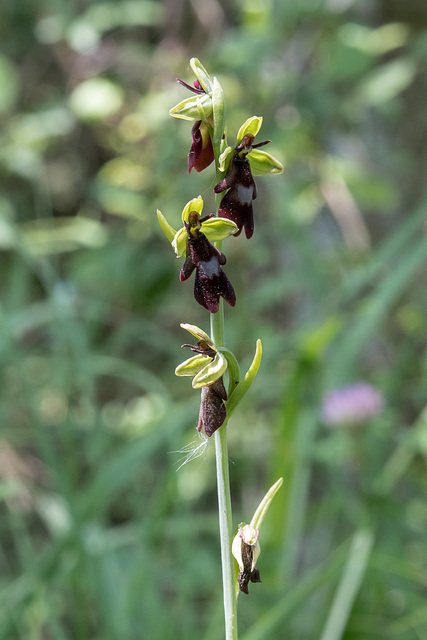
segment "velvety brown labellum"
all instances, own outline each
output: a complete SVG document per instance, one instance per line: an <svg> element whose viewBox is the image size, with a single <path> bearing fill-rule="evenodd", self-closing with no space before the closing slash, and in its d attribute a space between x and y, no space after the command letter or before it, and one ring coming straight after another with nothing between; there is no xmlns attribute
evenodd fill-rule
<svg viewBox="0 0 427 640"><path fill-rule="evenodd" d="M190 173L193 168L198 172L202 171L212 163L214 159L214 153L212 144L208 129L205 123L201 121L196 121L192 128L192 143L188 157L188 172Z"/></svg>
<svg viewBox="0 0 427 640"><path fill-rule="evenodd" d="M201 395L201 402L199 416L199 421L197 429L200 431L202 428L208 437L212 436L215 431L222 425L226 417L226 408L224 403L227 399L227 393L221 377L212 384L202 388Z"/></svg>
<svg viewBox="0 0 427 640"><path fill-rule="evenodd" d="M187 246L186 259L180 273L180 280L183 281L190 277L195 268L196 272L194 291L194 296L196 301L212 313L216 313L219 308L220 296L233 307L236 302L236 298L234 290L231 284L221 266L226 263L225 255L215 248L207 239L203 233L196 231L197 235L193 236L190 229L187 241Z"/></svg>
<svg viewBox="0 0 427 640"><path fill-rule="evenodd" d="M244 227L246 236L248 239L253 236L254 226L254 222L252 202L257 196L257 192L255 183L252 174L249 161L245 158L240 158L236 153L230 164L227 174L214 188L215 193L220 193L229 189L221 201L218 212L218 216L230 219L238 226L238 231L233 235L238 236Z"/></svg>

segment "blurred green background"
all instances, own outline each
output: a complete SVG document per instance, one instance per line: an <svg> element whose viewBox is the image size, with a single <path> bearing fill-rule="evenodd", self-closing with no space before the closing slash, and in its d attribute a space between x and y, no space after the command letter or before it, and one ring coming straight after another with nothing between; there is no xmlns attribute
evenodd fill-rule
<svg viewBox="0 0 427 640"><path fill-rule="evenodd" d="M226 341L245 367L252 358L256 338L262 338L264 353L260 374L228 427L235 526L250 519L265 490L281 475L285 481L263 526L259 567L263 582L238 599L241 640L427 639L427 412L426 322L427 6L424 0L170 0L80 1L3 0L0 25L0 136L0 368L0 640L209 640L224 637L213 447L178 470L196 436L198 398L188 380L174 377L174 368L184 357L179 345L189 340L178 324L185 321L208 329L208 314L193 301L191 282L178 283L179 264L156 223L157 206L177 229L184 203L201 193L212 211L214 172L186 174L191 124L169 118L169 108L188 95L174 78L194 81L187 62L195 55L222 84L227 100L230 139L248 116L264 115L260 139L272 138L268 150L285 163L284 175L257 179L256 233L248 243L241 237L227 241L227 272L239 298L235 310L226 309ZM384 395L384 411L358 427L330 427L321 421L321 398L330 390L366 379Z"/></svg>

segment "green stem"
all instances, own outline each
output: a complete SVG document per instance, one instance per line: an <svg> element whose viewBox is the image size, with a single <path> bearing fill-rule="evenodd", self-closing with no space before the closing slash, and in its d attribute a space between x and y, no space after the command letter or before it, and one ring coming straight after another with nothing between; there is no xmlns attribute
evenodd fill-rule
<svg viewBox="0 0 427 640"><path fill-rule="evenodd" d="M225 626L225 640L237 640L238 636L237 627L237 604L235 563L232 554L232 539L233 535L231 502L228 457L227 434L227 421L214 434L215 442L218 499L221 557L222 567ZM223 301L221 300L219 311L215 314L211 314L211 336L216 346L224 346L224 322Z"/></svg>
<svg viewBox="0 0 427 640"><path fill-rule="evenodd" d="M237 640L238 636L237 627L237 586L235 562L232 553L232 539L233 535L227 440L227 421L214 433L216 457L217 483L221 555L223 584L223 589L225 624L225 640ZM216 177L219 178L219 161L221 142L225 128L225 109L223 92L219 82L214 78L213 85L213 126L210 132L214 150ZM217 347L224 347L224 315L223 302L221 298L219 309L216 314L211 314L211 338ZM221 194L216 194L217 211L221 198ZM216 248L221 251L222 243L217 241Z"/></svg>

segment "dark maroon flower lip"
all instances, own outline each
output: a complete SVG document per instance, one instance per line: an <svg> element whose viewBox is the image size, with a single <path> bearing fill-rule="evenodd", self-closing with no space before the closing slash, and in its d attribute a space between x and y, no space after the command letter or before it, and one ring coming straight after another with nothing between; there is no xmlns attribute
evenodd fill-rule
<svg viewBox="0 0 427 640"><path fill-rule="evenodd" d="M227 192L221 200L218 212L218 216L230 219L237 225L238 230L234 235L238 236L244 227L246 236L248 239L253 236L254 226L254 221L252 201L257 197L257 192L255 183L252 174L249 162L246 158L240 158L236 153L231 162L227 173L224 179L217 184L214 189L214 193L220 193L227 190Z"/></svg>
<svg viewBox="0 0 427 640"><path fill-rule="evenodd" d="M192 128L192 143L188 157L188 173L190 173L193 168L198 172L202 171L212 163L214 159L214 152L210 135L206 124L201 121L196 121Z"/></svg>
<svg viewBox="0 0 427 640"><path fill-rule="evenodd" d="M218 216L230 219L237 225L238 231L233 235L238 236L244 227L246 238L248 239L252 237L254 230L254 219L252 202L257 196L256 186L252 174L250 163L246 156L250 153L253 148L257 148L268 144L271 140L267 140L253 145L254 136L250 134L246 134L241 141L235 148L226 175L214 188L214 193L221 193L227 191L221 200L218 212Z"/></svg>
<svg viewBox="0 0 427 640"><path fill-rule="evenodd" d="M227 415L225 403L227 399L227 393L221 376L212 384L202 388L201 397L201 402L199 414L199 419L197 429L199 431L203 430L209 438L211 437L225 421Z"/></svg>
<svg viewBox="0 0 427 640"><path fill-rule="evenodd" d="M221 297L232 306L235 306L236 300L234 289L231 284L221 266L226 263L225 255L218 250L209 242L204 234L196 230L197 236L189 235L187 241L187 246L186 259L180 273L180 280L183 281L189 278L193 271L196 270L194 289L194 296L196 301L202 306L212 313L216 313L219 308L219 303Z"/></svg>

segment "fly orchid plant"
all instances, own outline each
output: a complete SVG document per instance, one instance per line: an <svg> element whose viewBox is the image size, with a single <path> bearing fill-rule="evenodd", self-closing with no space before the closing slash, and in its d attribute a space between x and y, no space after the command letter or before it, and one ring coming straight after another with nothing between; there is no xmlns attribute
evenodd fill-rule
<svg viewBox="0 0 427 640"><path fill-rule="evenodd" d="M215 442L224 602L226 640L237 640L237 598L239 591L248 594L248 582L260 582L260 574L255 564L259 555L259 528L271 501L282 482L281 478L271 487L257 509L250 524L239 524L237 535L233 535L226 430L228 420L251 385L260 365L262 351L260 339L256 342L255 356L246 374L242 378L237 360L232 352L226 348L224 338L224 299L232 308L237 304L235 291L223 268L227 262L221 244L231 236L238 236L244 228L246 239L252 238L255 229L253 205L257 192L254 176L280 174L284 168L277 159L260 148L268 144L269 140L254 142L262 124L262 117L254 116L246 120L237 132L235 145L229 145L225 117L225 104L223 90L216 77L211 78L198 59L192 58L189 64L196 78L193 86L177 78L177 82L192 93L169 111L171 116L192 122L192 138L188 159L188 170L203 171L214 162L217 182L213 190L216 195L217 212L202 215L204 204L201 195L192 199L184 206L181 218L183 225L178 231L174 229L159 210L157 212L159 223L178 258L184 257L179 280L184 283L195 271L194 286L194 299L210 313L210 336L199 327L189 324L180 325L196 339L196 344L184 344L195 354L176 367L175 375L192 377L192 388L201 390L201 401L197 429L207 441L212 435ZM225 374L228 378L227 390L224 381Z"/></svg>

